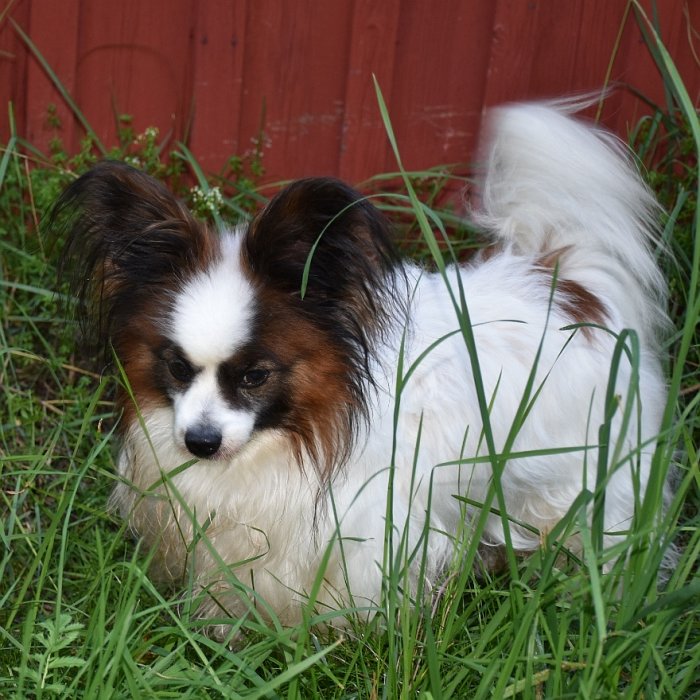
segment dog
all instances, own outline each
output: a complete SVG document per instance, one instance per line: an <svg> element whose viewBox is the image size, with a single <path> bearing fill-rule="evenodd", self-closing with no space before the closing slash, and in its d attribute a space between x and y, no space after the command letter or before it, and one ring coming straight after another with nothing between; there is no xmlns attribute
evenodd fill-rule
<svg viewBox="0 0 700 700"><path fill-rule="evenodd" d="M584 492L604 494L604 545L620 547L635 517L635 505L644 494L667 391L659 359L666 318L666 286L654 258L659 206L623 147L611 134L577 119L577 104L562 102L515 104L492 111L480 150L482 175L470 217L491 243L468 262L426 267L398 256L387 217L366 198L335 178L309 178L288 185L247 225L217 231L197 220L160 182L122 163L103 161L71 184L56 203L50 221L65 239L65 265L71 269L87 337L113 355L123 379L118 389L119 479L111 503L152 551L151 576L176 585L190 579L201 593L197 615L205 620L244 616L252 602L287 626L297 624L309 602L340 624L348 607L371 614L380 603L387 561L404 550L407 593L434 587L452 559L457 539L477 538L486 563L505 545L515 552L533 552ZM564 542L575 553L583 546L573 531Z"/></svg>

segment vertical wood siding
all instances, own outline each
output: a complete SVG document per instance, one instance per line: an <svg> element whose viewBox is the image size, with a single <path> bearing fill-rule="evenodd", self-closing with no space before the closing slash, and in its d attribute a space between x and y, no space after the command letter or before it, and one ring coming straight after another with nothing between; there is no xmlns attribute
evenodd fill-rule
<svg viewBox="0 0 700 700"><path fill-rule="evenodd" d="M387 102L406 168L416 169L471 160L484 108L505 101L599 89L609 77L625 86L607 101L602 119L623 136L645 109L633 91L663 103L662 84L626 0L380 0L119 0L13 0L0 11L0 139L10 137L8 105L10 101L17 133L44 150L57 134L73 150L85 133L16 28L23 30L54 71L100 138L109 145L116 141L115 115L132 114L136 130L155 125L170 144L183 139L206 170L217 171L229 156L249 150L262 125L266 137L264 162L268 181L318 174L333 174L354 182L397 168L379 114L372 76L376 77ZM694 100L700 90L700 38L700 2L696 0L656 0L660 30ZM60 131L47 117L47 107L54 104L61 122Z"/></svg>

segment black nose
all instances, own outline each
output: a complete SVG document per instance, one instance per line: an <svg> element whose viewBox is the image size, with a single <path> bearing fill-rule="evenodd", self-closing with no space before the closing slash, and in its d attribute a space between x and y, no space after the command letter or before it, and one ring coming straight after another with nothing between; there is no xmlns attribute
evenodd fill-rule
<svg viewBox="0 0 700 700"><path fill-rule="evenodd" d="M222 440L221 432L217 429L208 425L198 426L188 429L185 434L185 443L187 448L195 457L206 458L213 456L219 450Z"/></svg>

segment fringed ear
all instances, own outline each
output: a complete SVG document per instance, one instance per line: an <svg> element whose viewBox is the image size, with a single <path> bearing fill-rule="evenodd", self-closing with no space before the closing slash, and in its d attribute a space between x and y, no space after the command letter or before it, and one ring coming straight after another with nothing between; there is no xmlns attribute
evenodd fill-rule
<svg viewBox="0 0 700 700"><path fill-rule="evenodd" d="M200 268L215 252L215 239L161 183L144 173L123 163L106 161L99 164L71 184L53 206L47 221L52 238L63 245L60 267L61 276L69 276L71 288L85 308L80 317L87 339L104 346L112 338L113 330L176 282Z"/></svg>
<svg viewBox="0 0 700 700"><path fill-rule="evenodd" d="M371 377L370 362L378 338L382 337L402 308L406 295L397 291L397 283L402 277L402 269L392 241L390 226L380 211L358 193L340 181L326 178L298 180L280 192L251 225L245 238L244 263L262 288L277 295L278 303L290 304L294 311L311 320L316 328L326 333L335 348L341 348L353 378Z"/></svg>
<svg viewBox="0 0 700 700"><path fill-rule="evenodd" d="M377 307L381 293L397 266L397 258L388 221L368 200L342 182L328 178L313 178L298 181L288 186L275 197L253 223L247 235L245 249L249 267L264 283L289 294L302 296L307 307L320 307L327 311L338 306L351 306L369 323L381 311Z"/></svg>

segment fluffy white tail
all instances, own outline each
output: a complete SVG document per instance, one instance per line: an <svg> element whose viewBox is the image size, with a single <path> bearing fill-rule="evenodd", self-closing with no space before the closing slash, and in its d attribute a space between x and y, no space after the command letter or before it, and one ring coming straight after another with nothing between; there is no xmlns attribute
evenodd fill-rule
<svg viewBox="0 0 700 700"><path fill-rule="evenodd" d="M653 251L660 208L653 195L642 181L626 147L614 135L571 117L585 103L570 101L519 104L498 108L491 114L481 151L485 171L481 188L481 206L475 217L477 222L516 250L525 254L570 249L562 258L560 274L586 284L604 284L615 300L623 324L652 337L664 322L665 283L656 263Z"/></svg>

